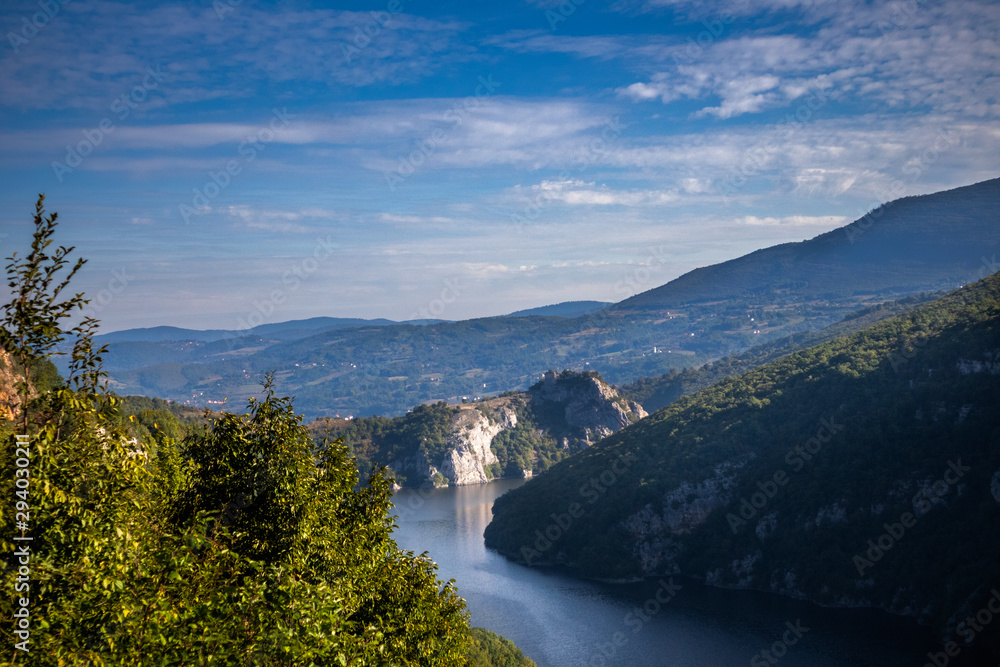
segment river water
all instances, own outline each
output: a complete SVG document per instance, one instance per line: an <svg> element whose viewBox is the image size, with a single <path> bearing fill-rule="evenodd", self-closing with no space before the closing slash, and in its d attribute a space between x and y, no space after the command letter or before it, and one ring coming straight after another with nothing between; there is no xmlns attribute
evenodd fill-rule
<svg viewBox="0 0 1000 667"><path fill-rule="evenodd" d="M922 667L928 661L928 652L941 650L929 633L914 622L872 610L827 609L812 604L761 593L718 589L675 578L620 585L584 581L558 572L522 567L485 548L482 534L491 517L492 502L504 492L522 484L524 480L503 480L489 484L441 489L401 490L395 496L399 527L394 535L400 547L420 553L426 551L438 563L440 579L455 579L460 594L467 602L473 625L487 628L511 639L541 667L621 665L686 667L727 666L837 667L863 665Z"/></svg>

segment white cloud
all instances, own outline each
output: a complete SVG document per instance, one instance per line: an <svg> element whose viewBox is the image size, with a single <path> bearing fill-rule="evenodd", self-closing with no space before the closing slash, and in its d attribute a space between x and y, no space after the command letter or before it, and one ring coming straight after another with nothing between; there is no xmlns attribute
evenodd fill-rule
<svg viewBox="0 0 1000 667"><path fill-rule="evenodd" d="M507 47L523 51L571 53L582 58L617 58L642 76L617 88L619 96L639 103L657 99L667 104L686 98L705 103L700 114L726 119L785 105L815 90L823 90L834 100L871 109L930 109L936 113L954 113L979 118L1000 116L1000 41L1000 14L993 3L976 0L920 5L914 2L875 3L771 0L763 3L701 3L668 1L645 4L645 8L672 6L714 25L694 42L655 36L631 36L629 41L607 36L510 36ZM777 34L749 31L745 20L731 20L733 14L757 14L790 7L798 10L796 21ZM726 10L730 20L721 22Z"/></svg>
<svg viewBox="0 0 1000 667"><path fill-rule="evenodd" d="M723 98L722 104L717 107L707 107L701 110L698 115L713 115L721 119L729 118L740 114L757 112L767 107L776 106L780 99L776 94L765 94L779 86L780 80L773 76L757 76L735 79L727 82L721 86L719 92Z"/></svg>
<svg viewBox="0 0 1000 667"><path fill-rule="evenodd" d="M410 224L424 224L428 223L449 225L454 224L458 224L458 221L452 218L436 216L401 215L386 213L382 213L379 217L380 220L391 223Z"/></svg>
<svg viewBox="0 0 1000 667"><path fill-rule="evenodd" d="M297 210L267 209L242 204L228 206L223 209L224 213L245 229L268 232L297 233L295 234L315 233L328 227L331 220L341 220L345 217L338 212L316 208L310 208Z"/></svg>
<svg viewBox="0 0 1000 667"><path fill-rule="evenodd" d="M658 98L664 103L668 103L678 98L678 95L672 93L664 81L651 81L649 82L637 82L629 85L623 88L619 88L617 92L621 96L629 98L635 101L642 101L653 100Z"/></svg>
<svg viewBox="0 0 1000 667"><path fill-rule="evenodd" d="M781 217L767 217L747 216L737 221L741 224L756 226L817 226L829 229L837 228L847 224L852 221L845 216L808 216L794 215Z"/></svg>
<svg viewBox="0 0 1000 667"><path fill-rule="evenodd" d="M471 59L474 50L460 42L467 25L455 21L433 20L410 14L383 12L384 19L375 19L371 12L324 9L273 12L244 3L220 20L211 5L146 5L115 2L72 3L17 53L5 48L0 56L0 89L4 90L3 106L24 109L49 108L107 110L109 103L146 81L147 67L162 67L164 79L145 95L134 113L143 114L159 105L223 98L251 99L258 87L298 90L318 84L355 87L418 81L450 64Z"/></svg>
<svg viewBox="0 0 1000 667"><path fill-rule="evenodd" d="M643 206L669 204L678 200L677 192L670 191L648 190L626 190L612 189L607 186L579 180L551 181L545 180L540 183L524 188L518 185L508 190L507 195L516 200L534 202L561 202L568 205L579 206Z"/></svg>
<svg viewBox="0 0 1000 667"><path fill-rule="evenodd" d="M510 267L504 264L496 263L487 263L465 262L461 266L465 275L474 279L480 280L492 278L498 275L505 275L517 270Z"/></svg>

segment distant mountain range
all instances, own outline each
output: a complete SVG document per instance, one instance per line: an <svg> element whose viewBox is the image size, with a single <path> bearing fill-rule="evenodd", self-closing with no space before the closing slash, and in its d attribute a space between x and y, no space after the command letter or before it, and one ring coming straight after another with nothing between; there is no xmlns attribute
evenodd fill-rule
<svg viewBox="0 0 1000 667"><path fill-rule="evenodd" d="M353 318L316 317L261 325L249 329L235 330L212 329L200 330L168 326L125 329L98 335L94 338L98 344L128 342L151 342L155 343L174 342L212 342L245 338L259 338L281 341L299 340L327 331L342 329L402 325L422 325L439 324L448 321L437 319L395 321L382 318L371 319ZM595 301L573 301L517 311L500 317L549 317L572 318L595 312L613 304L609 302Z"/></svg>
<svg viewBox="0 0 1000 667"><path fill-rule="evenodd" d="M296 406L310 418L336 414L399 415L416 404L440 400L452 402L529 387L548 369L594 370L613 383L625 383L735 354L761 343L825 327L862 308L924 292L953 288L995 272L1000 239L1000 178L967 187L888 203L848 226L800 243L784 244L686 274L662 286L601 309L572 317L599 304L559 304L501 317L417 325L366 321L362 325L317 326L288 323L235 338L175 341L135 340L112 339L107 364L115 391L153 395L198 405L227 399L240 402L257 393L264 372L275 371L277 390L296 396Z"/></svg>
<svg viewBox="0 0 1000 667"><path fill-rule="evenodd" d="M243 330L198 330L166 326L120 330L96 336L94 340L100 344L122 342L182 342L186 341L211 342L249 337L261 337L276 340L287 341L305 338L326 331L348 328L357 328L369 326L387 326L403 324L419 325L440 323L445 320L415 320L400 322L384 319L316 317L314 318L266 324Z"/></svg>

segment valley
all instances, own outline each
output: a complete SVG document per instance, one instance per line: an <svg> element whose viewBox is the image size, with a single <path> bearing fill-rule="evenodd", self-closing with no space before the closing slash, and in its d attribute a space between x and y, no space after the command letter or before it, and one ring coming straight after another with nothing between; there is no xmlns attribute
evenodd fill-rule
<svg viewBox="0 0 1000 667"><path fill-rule="evenodd" d="M280 390L296 396L298 407L308 418L399 415L418 404L439 401L453 403L530 387L548 370L596 371L614 385L697 366L743 351L758 344L826 327L861 309L923 293L951 289L993 273L1000 236L997 224L1000 178L954 190L887 203L852 224L805 241L764 249L734 260L692 271L662 286L583 315L566 309L551 311L573 316L508 316L453 322L391 323L357 326L347 321L319 333L295 323L207 337L215 340L125 340L126 332L112 334L108 366L112 388L119 393L147 393L194 406L221 405L224 399L241 404L256 391L255 378L273 370Z"/></svg>

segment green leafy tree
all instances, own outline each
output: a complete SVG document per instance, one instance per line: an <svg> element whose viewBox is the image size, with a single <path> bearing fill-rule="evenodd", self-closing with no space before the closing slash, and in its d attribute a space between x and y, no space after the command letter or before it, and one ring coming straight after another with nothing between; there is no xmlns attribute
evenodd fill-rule
<svg viewBox="0 0 1000 667"><path fill-rule="evenodd" d="M472 646L466 609L452 582L441 582L429 557L400 550L392 539L391 482L383 470L374 470L361 485L352 457L340 441L315 450L289 399L275 396L270 376L264 381L264 398L251 400L245 415L222 414L206 429L177 442L171 433L122 417L119 400L102 387L101 350L92 344L93 319L67 332L61 321L87 302L80 294L61 302L58 297L82 262L78 261L62 281L54 279L72 248L48 254L56 216L45 216L39 199L32 252L23 260L9 259L13 300L5 308L3 344L21 363L23 400L17 424L10 424L0 455L0 494L14 498L15 430L30 437L30 484L23 497L30 508L27 604L30 653L15 650L8 664L52 665L465 665ZM31 369L71 333L76 335L68 383L33 392ZM0 543L0 581L5 591L13 590L24 558L8 540ZM0 615L13 619L12 597L0 595ZM1 633L5 648L14 646L13 626L6 622ZM11 505L0 505L0 521L11 526Z"/></svg>

